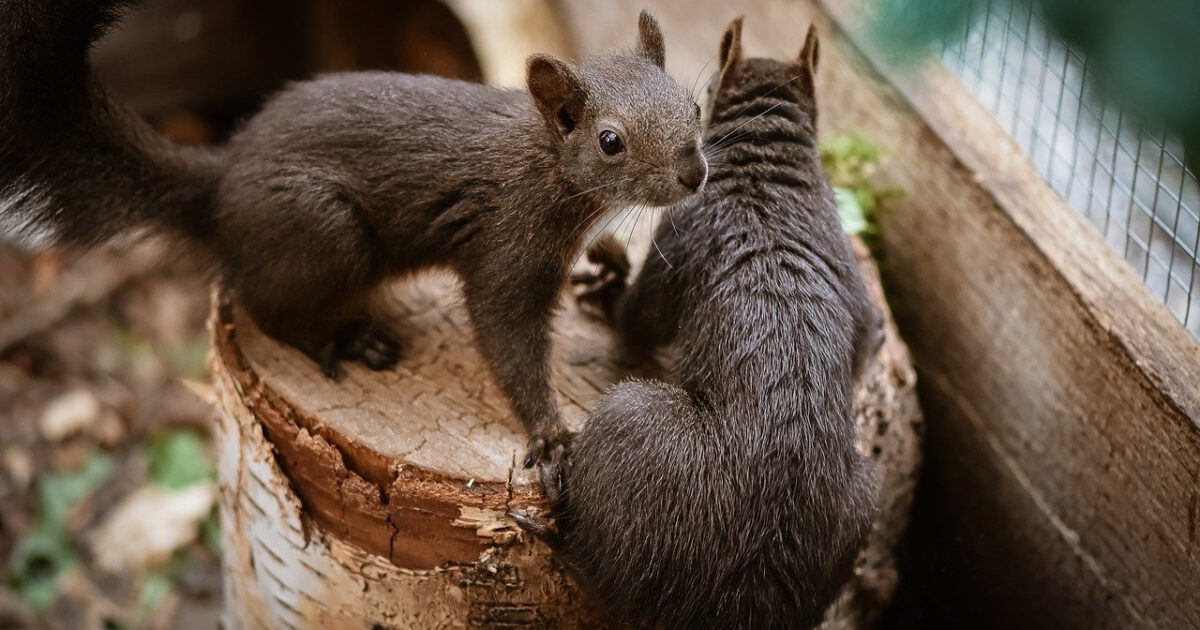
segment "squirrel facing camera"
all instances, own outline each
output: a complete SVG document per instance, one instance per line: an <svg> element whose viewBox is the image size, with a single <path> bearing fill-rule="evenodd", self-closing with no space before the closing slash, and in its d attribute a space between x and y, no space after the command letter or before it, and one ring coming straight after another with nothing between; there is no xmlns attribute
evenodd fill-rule
<svg viewBox="0 0 1200 630"><path fill-rule="evenodd" d="M613 204L666 206L702 189L709 171L702 145L702 125L699 104L664 72L665 54L662 31L652 13L641 12L636 55L603 55L587 58L576 66L550 55L536 54L527 61L527 84L532 100L559 142L557 149L564 163L572 166L560 174L581 190L594 188Z"/></svg>
<svg viewBox="0 0 1200 630"><path fill-rule="evenodd" d="M610 208L674 203L702 188L707 176L697 104L664 70L663 36L653 16L643 12L636 49L569 62L539 54L528 61L529 93L431 76L386 72L335 73L292 84L271 98L223 147L188 148L174 145L106 92L88 68L87 52L129 3L125 0L4 0L0 2L0 209L0 237L88 248L144 228L175 238L211 264L228 291L264 332L302 351L334 379L349 361L377 370L392 368L403 352L402 332L380 324L366 306L380 285L432 266L453 269L462 280L464 302L482 358L530 435L529 463L562 457L568 439L550 383L549 327L570 265L591 225Z"/></svg>

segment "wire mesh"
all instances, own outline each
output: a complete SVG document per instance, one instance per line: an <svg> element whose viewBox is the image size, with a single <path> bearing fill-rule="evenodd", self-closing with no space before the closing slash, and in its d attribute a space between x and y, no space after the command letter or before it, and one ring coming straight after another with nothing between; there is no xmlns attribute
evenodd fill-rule
<svg viewBox="0 0 1200 630"><path fill-rule="evenodd" d="M1186 162L1182 143L1159 130L1141 128L1118 104L1097 97L1087 59L1051 34L1037 10L1026 0L997 0L979 3L962 36L946 44L942 60L1009 133L1050 186L1098 228L1106 240L1142 278L1150 292L1162 301L1192 335L1200 339L1200 184Z"/></svg>

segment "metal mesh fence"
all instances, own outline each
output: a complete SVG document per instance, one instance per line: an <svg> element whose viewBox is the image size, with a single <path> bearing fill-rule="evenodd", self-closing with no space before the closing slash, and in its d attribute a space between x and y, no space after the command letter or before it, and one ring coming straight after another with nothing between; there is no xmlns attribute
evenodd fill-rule
<svg viewBox="0 0 1200 630"><path fill-rule="evenodd" d="M1193 335L1200 338L1200 190L1196 175L1185 167L1183 144L1159 131L1142 129L1123 111L1119 103L1105 102L1093 93L1087 59L1049 33L1041 16L1026 0L982 2L960 39L945 46L942 58L1020 146L1049 185L1099 229L1107 241L1143 279L1150 292L1160 299Z"/></svg>

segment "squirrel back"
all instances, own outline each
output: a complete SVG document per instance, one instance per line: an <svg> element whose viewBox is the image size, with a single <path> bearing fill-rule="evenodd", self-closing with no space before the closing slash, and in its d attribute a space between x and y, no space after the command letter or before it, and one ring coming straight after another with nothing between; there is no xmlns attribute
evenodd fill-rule
<svg viewBox="0 0 1200 630"><path fill-rule="evenodd" d="M711 120L706 136L719 155L705 192L668 210L637 280L626 288L612 280L629 268L623 254L609 241L588 253L602 268L583 295L603 308L626 340L644 350L672 342L677 350L672 383L632 379L618 384L595 405L563 468L543 467L543 481L552 497L557 531L550 539L587 588L623 622L661 628L802 628L816 625L849 576L876 509L874 471L857 449L851 392L857 368L878 342L879 316L869 298L839 220L815 144L816 110L813 89L817 42L812 30L797 61L740 58L740 19L731 26L721 48L721 71L710 92Z"/></svg>

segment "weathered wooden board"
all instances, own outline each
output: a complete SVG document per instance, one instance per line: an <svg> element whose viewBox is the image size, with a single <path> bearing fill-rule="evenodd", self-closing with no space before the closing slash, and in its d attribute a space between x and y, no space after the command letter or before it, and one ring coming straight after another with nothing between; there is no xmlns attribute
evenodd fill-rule
<svg viewBox="0 0 1200 630"><path fill-rule="evenodd" d="M891 89L813 3L767 0L714 2L649 2L663 20L669 69L682 78L697 76L714 53L723 26L735 15L746 14L745 40L750 54L795 55L807 24L814 19L824 35L818 84L823 130L857 130L886 150L881 180L906 192L881 218L885 279L922 377L922 393L938 414L930 419L926 522L937 523L947 565L939 568L932 606L967 609L967 620L990 627L1200 627L1200 430L1200 350L1092 229L1044 185L1017 149L951 77L934 71L923 77L888 74L903 90ZM644 4L627 0L600 17L585 2L567 0L569 22L586 48L627 37L633 27L624 16ZM848 2L829 0L830 7L847 23L861 19Z"/></svg>

